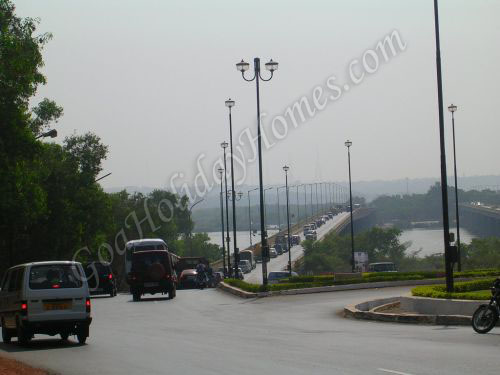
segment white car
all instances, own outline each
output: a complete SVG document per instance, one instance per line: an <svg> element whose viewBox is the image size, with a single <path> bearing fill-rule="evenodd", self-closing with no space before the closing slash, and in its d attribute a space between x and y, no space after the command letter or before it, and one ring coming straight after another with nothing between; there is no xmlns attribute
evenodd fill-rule
<svg viewBox="0 0 500 375"><path fill-rule="evenodd" d="M0 295L0 318L3 342L10 343L12 337L17 337L19 344L27 344L35 334L60 335L64 341L71 335L76 335L80 344L84 344L89 334L89 327L91 323L91 305L89 289L81 263L68 261L52 261L31 263L15 266L6 271L1 284Z"/></svg>
<svg viewBox="0 0 500 375"><path fill-rule="evenodd" d="M275 258L279 255L278 254L275 248L273 247L274 248L270 248L269 251L269 257L271 258Z"/></svg>
<svg viewBox="0 0 500 375"><path fill-rule="evenodd" d="M238 264L238 267L241 268L241 269L243 273L248 273L252 271L252 267L249 261L247 260L240 260Z"/></svg>

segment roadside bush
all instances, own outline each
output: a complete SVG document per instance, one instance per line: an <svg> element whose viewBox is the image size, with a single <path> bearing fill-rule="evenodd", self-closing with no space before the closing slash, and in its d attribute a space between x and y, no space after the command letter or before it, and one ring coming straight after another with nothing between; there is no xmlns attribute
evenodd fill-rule
<svg viewBox="0 0 500 375"><path fill-rule="evenodd" d="M412 289L412 295L416 296L434 298L455 299L478 300L488 300L491 296L490 288L495 280L495 278L489 278L487 279L476 280L472 281L455 283L454 287L455 291L452 293L447 293L445 285L420 286Z"/></svg>

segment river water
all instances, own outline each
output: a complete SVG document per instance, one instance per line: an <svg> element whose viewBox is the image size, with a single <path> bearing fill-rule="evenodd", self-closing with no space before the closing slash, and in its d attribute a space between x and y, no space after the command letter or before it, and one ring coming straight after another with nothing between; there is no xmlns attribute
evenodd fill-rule
<svg viewBox="0 0 500 375"><path fill-rule="evenodd" d="M421 250L419 254L420 257L437 253L444 253L443 231L442 229L414 228L416 229L404 230L399 238L401 243L407 242L411 243L406 253ZM465 228L461 228L460 231L461 243L465 243L469 244L475 236L468 232ZM451 232L456 232L456 228L450 228Z"/></svg>
<svg viewBox="0 0 500 375"><path fill-rule="evenodd" d="M403 243L408 242L410 245L407 251L407 253L420 250L419 256L421 257L437 253L443 253L443 231L440 229L416 228L414 229L404 230L400 237L400 242ZM250 246L249 231L237 231L237 244L240 249L244 249ZM222 246L221 232L209 232L207 233L210 238L210 242ZM461 243L470 243L470 242L474 236L464 228L461 228ZM252 241L254 244L260 241L260 232L252 237ZM269 236L275 234L278 230L272 230L268 230ZM230 232L231 240L231 253L233 250L232 232ZM453 228L452 232L456 232Z"/></svg>

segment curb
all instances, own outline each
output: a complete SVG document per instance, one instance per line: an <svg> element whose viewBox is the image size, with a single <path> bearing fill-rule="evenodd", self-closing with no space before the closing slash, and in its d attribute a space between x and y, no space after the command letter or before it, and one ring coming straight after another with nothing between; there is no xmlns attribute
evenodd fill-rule
<svg viewBox="0 0 500 375"><path fill-rule="evenodd" d="M259 294L264 294L262 293L256 293L248 292L238 288L232 286L223 282L220 282L217 287L221 290L242 298L255 298L259 297Z"/></svg>
<svg viewBox="0 0 500 375"><path fill-rule="evenodd" d="M409 313L403 314L380 312L385 308L398 305L400 297L392 297L390 298L364 302L367 303L379 303L381 304L367 311L360 310L356 307L364 303L353 304L347 305L344 309L344 316L357 319L361 319L375 321L399 323L438 325L453 325L470 326L471 322L471 317L462 315L441 315L419 314Z"/></svg>

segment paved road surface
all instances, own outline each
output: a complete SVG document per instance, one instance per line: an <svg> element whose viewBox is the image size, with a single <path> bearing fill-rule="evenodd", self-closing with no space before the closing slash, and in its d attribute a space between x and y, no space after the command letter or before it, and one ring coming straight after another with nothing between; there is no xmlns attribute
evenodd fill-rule
<svg viewBox="0 0 500 375"><path fill-rule="evenodd" d="M271 259L267 266L268 272L284 270L287 267L289 258L288 253L284 253L276 258ZM342 219L350 214L345 212L337 215L317 230L318 240L322 238ZM246 282L262 284L262 268L260 262L256 268L250 273L244 275ZM302 256L304 250L302 246L297 245L292 247L291 252L292 258L292 262ZM304 236L300 232L301 239L303 240Z"/></svg>
<svg viewBox="0 0 500 375"><path fill-rule="evenodd" d="M272 375L337 374L431 374L442 375L473 374L498 374L500 366L500 327L485 335L474 334L470 327L453 328L369 322L346 319L339 316L339 312L345 304L372 298L399 295L406 292L407 288L349 291L296 296L283 296L252 300L242 300L214 289L179 291L176 300L151 299L134 304L128 294L112 298L93 298L94 322L88 344L84 346L77 345L74 340L69 345L47 337L34 341L28 349L0 343L0 354L7 354L36 366L44 366L66 375L115 374L151 375L162 374Z"/></svg>

